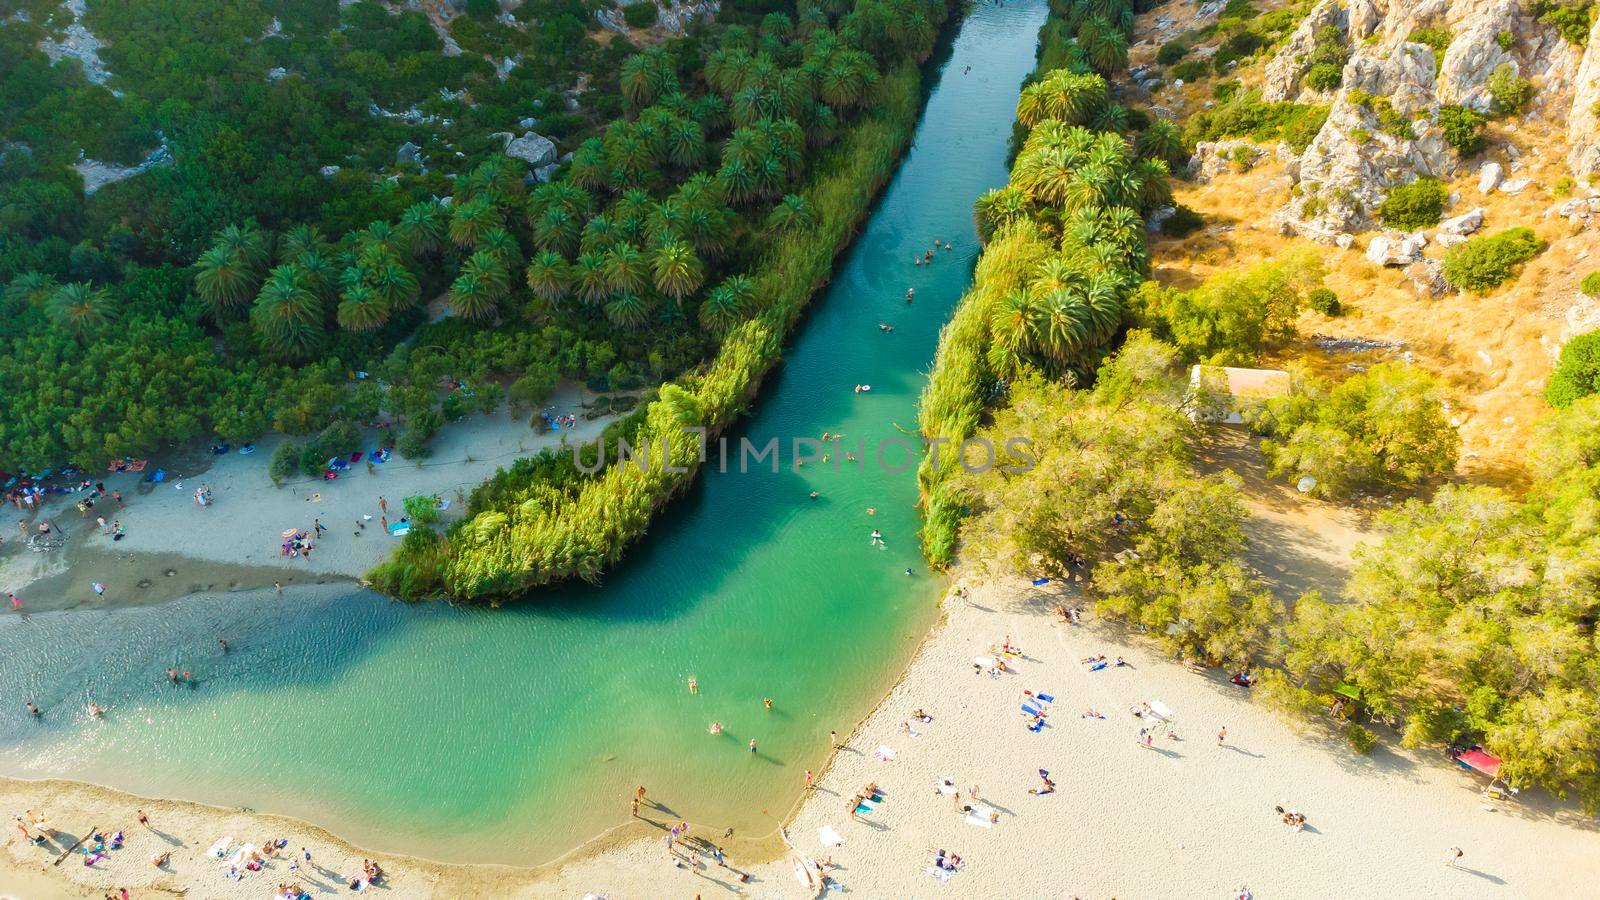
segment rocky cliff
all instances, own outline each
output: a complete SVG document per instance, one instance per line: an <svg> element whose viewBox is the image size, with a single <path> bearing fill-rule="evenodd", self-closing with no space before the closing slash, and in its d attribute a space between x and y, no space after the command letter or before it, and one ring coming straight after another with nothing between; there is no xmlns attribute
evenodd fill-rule
<svg viewBox="0 0 1600 900"><path fill-rule="evenodd" d="M1463 173L1463 165L1483 165L1475 151L1465 161L1446 135L1446 127L1466 115L1458 106L1489 117L1496 112L1489 85L1496 71L1527 81L1534 91L1528 105L1501 130L1514 130L1518 116L1567 122L1567 163L1579 181L1600 170L1600 123L1595 108L1600 95L1600 43L1580 48L1518 0L1319 0L1266 65L1262 91L1264 100L1328 104L1330 116L1309 146L1288 168L1295 185L1292 201L1277 215L1281 229L1320 241L1349 246L1349 234L1374 226L1375 211L1392 188L1420 177L1447 179ZM1336 87L1309 77L1320 44L1339 42L1348 57ZM1507 145L1502 151L1514 161L1519 150Z"/></svg>

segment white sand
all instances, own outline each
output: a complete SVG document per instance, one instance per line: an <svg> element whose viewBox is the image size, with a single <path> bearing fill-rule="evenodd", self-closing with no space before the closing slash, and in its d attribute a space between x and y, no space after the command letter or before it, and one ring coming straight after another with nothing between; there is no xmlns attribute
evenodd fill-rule
<svg viewBox="0 0 1600 900"><path fill-rule="evenodd" d="M1335 740L1296 733L1215 673L1198 673L1168 662L1140 640L1125 645L1110 625L1063 626L1052 622L1056 593L1015 583L972 586L969 600L948 600L948 614L881 707L852 736L786 830L806 855L833 858L843 887L864 897L1226 897L1246 885L1260 898L1335 896L1347 898L1593 896L1600 879L1600 836L1593 819L1533 793L1513 803L1490 804L1479 796L1484 779L1458 769L1439 753L1354 755ZM805 896L786 858L754 865L730 858L753 878L743 886L713 864L704 878L674 865L653 825L616 833L541 870L448 866L388 855L381 859L396 878L393 897L578 897L590 891L612 897ZM147 802L155 824L185 842L168 874L157 875L145 861L158 840L131 827L130 850L91 870L72 860L52 870L43 854L7 833L0 878L18 870L95 887L147 885L186 890L188 897L260 897L291 874L282 866L229 883L200 854L223 833L252 840L282 833L337 873L348 874L365 854L306 824L185 803ZM42 807L69 830L90 824L132 826L136 798L81 784L0 782L0 811ZM1160 738L1154 750L1137 746L1130 705L1155 698L1174 709L1181 742ZM972 784L1001 816L991 829L968 824L934 785L942 775L954 779L965 800ZM1027 654L1019 673L992 679L972 672L971 659L1007 636ZM1054 694L1052 722L1041 734L1029 734L1017 709L1024 688ZM861 821L851 821L843 805L868 780L884 789L885 802ZM960 872L944 885L925 874L929 848L945 848L965 858ZM1126 657L1133 667L1088 673L1076 660L1099 652ZM1281 824L1271 807L1279 803L1306 814L1311 828L1297 834ZM1039 768L1049 769L1059 788L1053 796L1030 796ZM914 738L900 729L916 706L935 716ZM817 836L823 825L844 837L843 846L823 848ZM1458 869L1443 864L1453 845L1466 852ZM1084 706L1098 707L1105 721L1079 718ZM879 745L896 750L892 763L873 757ZM1226 747L1215 742L1222 725L1228 728Z"/></svg>
<svg viewBox="0 0 1600 900"><path fill-rule="evenodd" d="M79 546L106 553L169 554L235 566L271 566L289 571L284 583L319 575L359 577L390 556L399 541L382 530L379 496L387 498L390 523L404 516L403 498L414 495L437 495L451 502L444 521L462 515L470 491L502 468L546 448L594 440L615 417L579 419L576 427L540 434L529 426L527 415L514 419L503 413L470 417L445 427L431 444L432 454L419 464L396 455L370 472L364 460L333 481L298 476L276 488L266 473L272 453L283 437L265 438L251 455L231 453L207 458L198 474L153 457L145 474L165 466L166 481L141 494L142 474L90 472L88 476L122 491L126 508L119 511L108 493L86 519L73 508L78 495L56 498L39 513L66 529L71 537L66 553L33 554L16 546L16 510L7 505L5 558L0 566L0 589L19 591L39 579L60 572ZM310 531L314 517L329 529L309 558L282 556L282 531L294 528ZM82 571L81 579L105 582L114 601L132 592L134 586L118 582L117 572ZM565 386L550 402L560 413L581 413L579 388ZM122 522L126 537L118 543L97 531L95 515ZM201 509L193 493L203 483L212 487L213 504ZM366 449L375 446L375 435L367 433ZM367 515L365 530L354 524Z"/></svg>

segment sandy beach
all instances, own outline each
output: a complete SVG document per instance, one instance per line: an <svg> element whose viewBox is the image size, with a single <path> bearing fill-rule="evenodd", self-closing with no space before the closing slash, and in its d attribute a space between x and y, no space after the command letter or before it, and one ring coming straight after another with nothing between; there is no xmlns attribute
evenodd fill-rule
<svg viewBox="0 0 1600 900"><path fill-rule="evenodd" d="M968 598L947 598L946 613L899 684L844 744L787 826L788 840L807 857L833 860L832 876L844 889L870 897L1232 897L1245 886L1258 898L1442 896L1473 898L1591 895L1600 875L1600 830L1576 809L1530 791L1511 803L1485 801L1482 780L1435 752L1413 754L1384 749L1360 758L1317 730L1299 734L1217 673L1187 670L1109 624L1062 625L1050 611L1071 594L1009 580L969 584ZM10 871L78 888L184 892L187 897L263 897L280 881L298 881L315 895L343 891L333 876L355 872L362 858L376 858L393 875L393 897L581 897L806 896L789 855L777 841L728 846L730 870L710 864L702 876L668 853L662 839L673 817L647 804L644 818L540 869L457 866L363 852L304 822L192 804L149 801L77 783L0 781L0 807L11 814L42 809L64 829L121 827L131 835L127 848L88 869L75 857L53 868L54 854L25 844L10 830L0 859L0 884ZM253 842L277 835L311 850L318 869L290 871L282 860L234 882L204 851L224 835ZM1173 709L1177 741L1162 734L1149 749L1136 742L1139 725L1129 707L1156 700ZM1012 674L974 674L973 659L1007 638L1023 652ZM1019 709L1024 689L1053 695L1047 727L1031 734ZM946 777L971 805L995 811L996 823L970 820L938 786ZM927 873L932 852L941 848L963 858L957 872L944 882ZM871 781L883 799L856 820L844 809L849 798ZM1302 812L1310 826L1298 833L1279 822L1274 805ZM1131 664L1091 673L1079 660L1102 653ZM1033 796L1041 767L1057 783L1055 794ZM141 804L162 834L144 833L133 821ZM171 847L175 853L166 871L149 866L149 855ZM1445 865L1451 847L1464 850L1459 865ZM933 718L925 723L908 719L917 707ZM824 844L825 827L843 842ZM1106 718L1082 718L1085 707Z"/></svg>
<svg viewBox="0 0 1600 900"><path fill-rule="evenodd" d="M390 523L403 516L403 499L415 495L438 495L450 505L441 515L446 522L460 515L472 489L515 460L547 448L594 440L615 417L579 418L576 427L541 434L530 427L527 416L512 417L502 412L450 424L431 442L431 456L416 462L395 454L387 463L370 467L362 461L334 481L297 476L275 487L268 475L268 463L282 436L265 438L251 454L202 455L189 463L153 458L146 473L165 467L167 477L160 485L142 482L143 474L90 472L84 476L104 482L108 493L86 517L73 508L80 495L53 498L43 509L24 516L8 505L6 543L0 550L0 589L17 592L31 609L40 610L98 602L93 583L106 584L108 602L154 602L201 590L233 590L338 577L359 578L392 553L398 541L382 529L379 496L387 498ZM33 554L16 541L18 516L32 524L45 517L67 532L65 550ZM280 554L285 529L311 530L314 518L328 528L308 559ZM566 385L549 401L560 413L581 413L581 389ZM126 537L115 542L96 527L96 515L122 524ZM202 509L193 494L203 484L210 486L214 502ZM126 508L118 509L109 492L121 489Z"/></svg>

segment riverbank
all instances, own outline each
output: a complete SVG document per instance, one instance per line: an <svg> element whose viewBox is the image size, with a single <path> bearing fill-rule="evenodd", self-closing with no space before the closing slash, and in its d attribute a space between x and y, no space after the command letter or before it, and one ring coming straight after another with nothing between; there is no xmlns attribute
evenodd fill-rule
<svg viewBox="0 0 1600 900"><path fill-rule="evenodd" d="M416 495L439 496L450 505L440 516L445 523L463 514L469 493L498 470L545 449L594 441L617 416L582 418L583 390L566 384L548 402L558 413L578 415L576 427L539 433L522 417L500 412L449 424L433 441L429 458L411 461L396 454L383 464L355 463L339 478L330 481L298 475L275 487L267 471L274 448L287 438L275 435L263 440L250 455L230 453L151 460L144 473L86 473L85 477L103 481L108 493L86 517L72 507L81 494L58 497L24 517L31 527L44 518L65 531L67 543L61 550L34 554L17 541L14 522L0 554L0 589L17 593L32 612L101 602L154 602L205 590L237 590L341 578L356 579L390 557L399 542L382 528L404 516L403 498ZM328 529L309 556L284 556L280 549L286 529L312 530L315 519ZM118 542L98 529L96 516L120 523L126 536ZM212 503L202 509L193 495L202 484L211 487ZM159 485L141 480L160 466L168 473ZM103 600L93 592L95 581L107 586ZM124 506L119 509L109 492L121 490ZM365 435L369 447L377 440L371 431ZM388 500L387 514L379 505L380 496Z"/></svg>
<svg viewBox="0 0 1600 900"><path fill-rule="evenodd" d="M897 685L843 745L786 826L790 841L807 857L833 859L833 876L847 889L875 896L921 897L954 890L961 896L1226 896L1246 886L1258 897L1311 896L1338 885L1342 897L1438 896L1469 897L1582 896L1600 877L1600 834L1592 818L1535 793L1506 804L1481 798L1482 779L1435 755L1380 750L1364 758L1318 733L1297 733L1216 673L1190 671L1108 624L1062 625L1052 613L1056 604L1078 602L1072 592L1010 579L967 583L968 597L946 599L945 614ZM537 869L443 865L405 856L369 854L298 821L186 803L150 801L78 783L0 781L0 809L44 809L59 826L123 827L131 835L129 849L88 870L76 859L52 869L45 854L8 834L0 875L19 870L93 888L136 886L185 891L188 897L253 897L282 880L330 882L372 857L393 874L396 896L573 897L589 891L614 898L741 894L805 897L789 855L772 842L729 846L730 871L711 864L702 877L669 856L661 838L675 816L646 804L647 822L617 829L559 861ZM240 882L228 881L203 854L213 841L228 835L254 842L276 834L311 850L320 869L296 875L280 861ZM1177 741L1162 735L1150 749L1140 745L1130 706L1157 700L1174 710ZM1021 650L1013 671L993 678L973 670L973 660L1007 639ZM1018 710L1025 689L1054 696L1044 730L1031 734ZM955 796L938 790L947 777L968 805L973 784L998 821L986 826L957 811ZM930 849L960 854L963 863L945 884L928 874ZM883 799L856 819L846 811L847 799L872 781ZM1275 804L1302 812L1310 826L1299 833L1280 823ZM146 860L164 845L175 847L171 873L155 873ZM1078 660L1102 653L1131 664L1092 672ZM132 818L142 803L155 827L181 843L141 832ZM1034 796L1042 767L1058 785L1054 794ZM1458 866L1444 864L1452 846L1464 850ZM836 833L843 843L824 843L823 828ZM920 707L932 720L909 719ZM1106 718L1081 717L1090 707Z"/></svg>

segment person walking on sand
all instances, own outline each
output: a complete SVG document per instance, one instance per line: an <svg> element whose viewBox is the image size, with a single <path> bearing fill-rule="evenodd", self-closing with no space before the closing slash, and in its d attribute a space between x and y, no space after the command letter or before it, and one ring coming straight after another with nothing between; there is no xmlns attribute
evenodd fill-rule
<svg viewBox="0 0 1600 900"><path fill-rule="evenodd" d="M1217 736L1217 744L1219 747L1224 746L1227 734L1226 726L1224 726L1219 729Z"/></svg>
<svg viewBox="0 0 1600 900"><path fill-rule="evenodd" d="M281 594L282 590L281 581L274 581L274 587L275 593Z"/></svg>
<svg viewBox="0 0 1600 900"><path fill-rule="evenodd" d="M381 495L378 498L378 503L380 507L380 512L386 516L387 510L387 499Z"/></svg>
<svg viewBox="0 0 1600 900"><path fill-rule="evenodd" d="M149 817L142 808L136 810L136 817L139 824L145 828L150 829Z"/></svg>
<svg viewBox="0 0 1600 900"><path fill-rule="evenodd" d="M814 777L812 771L808 769L804 774L805 786L807 791L811 790L814 786Z"/></svg>
<svg viewBox="0 0 1600 900"><path fill-rule="evenodd" d="M637 818L639 815L640 802L638 798L634 798L630 801L631 813L631 817Z"/></svg>
<svg viewBox="0 0 1600 900"><path fill-rule="evenodd" d="M642 786L637 787L636 794L636 799L642 802L645 798L647 791L645 787L641 785Z"/></svg>
<svg viewBox="0 0 1600 900"><path fill-rule="evenodd" d="M753 753L757 752L757 743L756 739L752 738L749 742L749 751Z"/></svg>
<svg viewBox="0 0 1600 900"><path fill-rule="evenodd" d="M838 732L830 730L830 747L836 749L839 747L837 733Z"/></svg>
<svg viewBox="0 0 1600 900"><path fill-rule="evenodd" d="M1445 865L1454 868L1459 868L1459 864L1464 854L1460 847L1452 847L1450 848Z"/></svg>
<svg viewBox="0 0 1600 900"><path fill-rule="evenodd" d="M119 510L124 509L124 502L120 489L116 489L112 493L113 498L116 503Z"/></svg>

